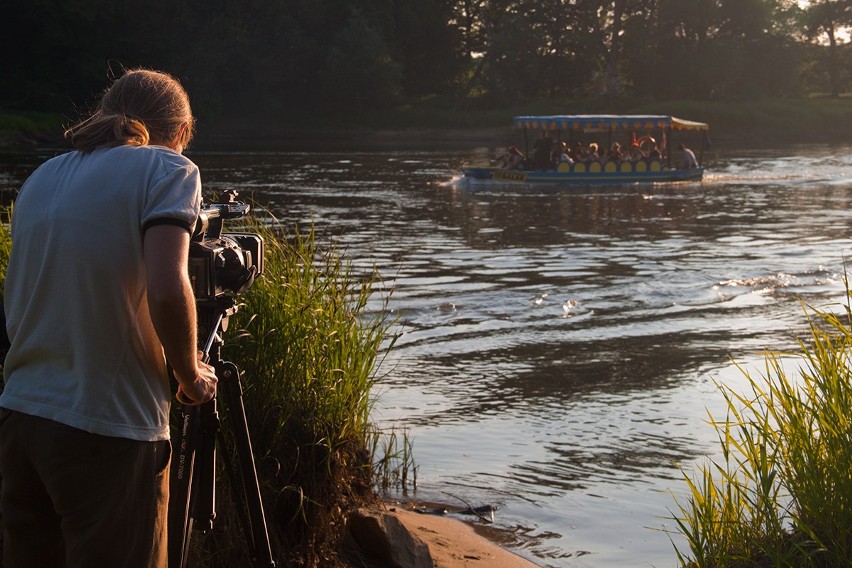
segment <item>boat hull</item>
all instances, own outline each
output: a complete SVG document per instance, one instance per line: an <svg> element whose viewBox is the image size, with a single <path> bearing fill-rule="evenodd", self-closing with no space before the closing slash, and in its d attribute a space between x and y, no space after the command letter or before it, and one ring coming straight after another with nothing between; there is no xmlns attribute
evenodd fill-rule
<svg viewBox="0 0 852 568"><path fill-rule="evenodd" d="M685 181L700 181L703 176L704 168L669 168L657 162L649 164L642 162L626 162L619 164L577 164L569 168L565 163L560 170L516 170L478 167L462 168L464 178L478 180L489 180L500 183L541 184L614 185L636 183L651 183Z"/></svg>

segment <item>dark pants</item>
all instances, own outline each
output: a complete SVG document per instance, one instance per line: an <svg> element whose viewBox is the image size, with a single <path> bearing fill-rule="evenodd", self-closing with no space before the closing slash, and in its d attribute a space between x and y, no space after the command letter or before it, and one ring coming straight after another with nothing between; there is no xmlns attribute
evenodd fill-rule
<svg viewBox="0 0 852 568"><path fill-rule="evenodd" d="M146 442L96 435L48 420L0 408L0 474L2 478L2 495L0 499L3 526L4 568L163 567L167 566L166 531L170 445L168 441Z"/></svg>

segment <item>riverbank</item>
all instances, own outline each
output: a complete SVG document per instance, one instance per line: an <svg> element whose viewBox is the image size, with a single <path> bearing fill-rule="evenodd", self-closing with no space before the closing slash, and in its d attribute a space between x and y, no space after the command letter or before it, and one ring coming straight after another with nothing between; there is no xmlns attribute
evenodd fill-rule
<svg viewBox="0 0 852 568"><path fill-rule="evenodd" d="M222 117L199 116L195 147L199 149L246 149L261 148L317 150L322 149L413 147L471 144L501 145L512 138L511 117L520 114L579 114L590 113L647 114L668 114L710 124L710 138L715 143L736 145L852 142L852 98L851 94L837 98L818 97L772 98L744 101L668 101L604 108L596 101L534 101L526 105L496 109L458 108L435 108L411 105L379 112L374 111L355 116L272 116L265 113ZM63 126L69 122L68 117L32 112L0 113L0 146L61 143Z"/></svg>
<svg viewBox="0 0 852 568"><path fill-rule="evenodd" d="M263 142L291 147L383 147L394 146L402 148L413 147L482 144L498 146L508 143L518 134L511 127L511 117L517 115L605 114L662 114L709 123L711 142L723 145L768 145L798 143L852 142L852 133L847 125L852 123L852 95L836 98L820 97L770 98L741 101L711 101L681 100L634 104L620 104L613 108L603 106L599 100L576 101L543 100L501 109L404 107L350 117L312 117L307 123L304 117L242 117L199 124L199 145L209 144L238 146L242 143Z"/></svg>

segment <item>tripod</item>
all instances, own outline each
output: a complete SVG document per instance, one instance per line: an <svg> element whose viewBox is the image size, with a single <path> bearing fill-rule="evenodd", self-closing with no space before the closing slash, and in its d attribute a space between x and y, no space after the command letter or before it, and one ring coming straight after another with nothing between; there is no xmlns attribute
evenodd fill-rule
<svg viewBox="0 0 852 568"><path fill-rule="evenodd" d="M200 406L182 406L179 419L179 442L176 446L172 462L168 527L168 556L170 568L183 568L187 565L189 546L193 530L211 531L216 515L215 509L216 441L225 447L225 437L222 431L217 408L217 398L226 402L239 467L237 472L227 450L223 452L227 472L232 485L240 520L254 567L275 568L268 533L246 419L239 368L233 363L221 360L220 352L228 319L237 309L232 298L221 297L198 304L199 331L208 332L201 348L208 361L215 369L218 380L216 397Z"/></svg>

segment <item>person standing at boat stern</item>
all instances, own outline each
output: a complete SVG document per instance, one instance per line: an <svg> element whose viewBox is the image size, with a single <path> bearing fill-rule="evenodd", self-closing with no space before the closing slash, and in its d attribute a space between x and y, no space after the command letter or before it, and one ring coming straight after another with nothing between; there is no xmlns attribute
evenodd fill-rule
<svg viewBox="0 0 852 568"><path fill-rule="evenodd" d="M535 169L544 170L553 169L554 165L553 161L551 159L551 155L553 147L553 141L546 130L542 130L540 137L536 141L534 146L533 157L534 167Z"/></svg>
<svg viewBox="0 0 852 568"><path fill-rule="evenodd" d="M684 168L698 168L699 166L695 155L693 151L682 144L679 144L678 149L681 153L682 159L679 167Z"/></svg>
<svg viewBox="0 0 852 568"><path fill-rule="evenodd" d="M166 527L170 454L169 417L171 397L167 359L178 383L178 398L189 404L200 404L215 396L216 378L213 368L199 360L194 296L187 271L190 236L202 206L198 167L181 154L193 135L194 123L187 95L180 83L168 74L142 69L127 71L106 90L94 114L67 131L75 150L46 161L24 183L15 202L11 224L12 249L5 281L5 306L11 346L4 363L5 387L0 400L0 475L5 567L166 567Z"/></svg>

